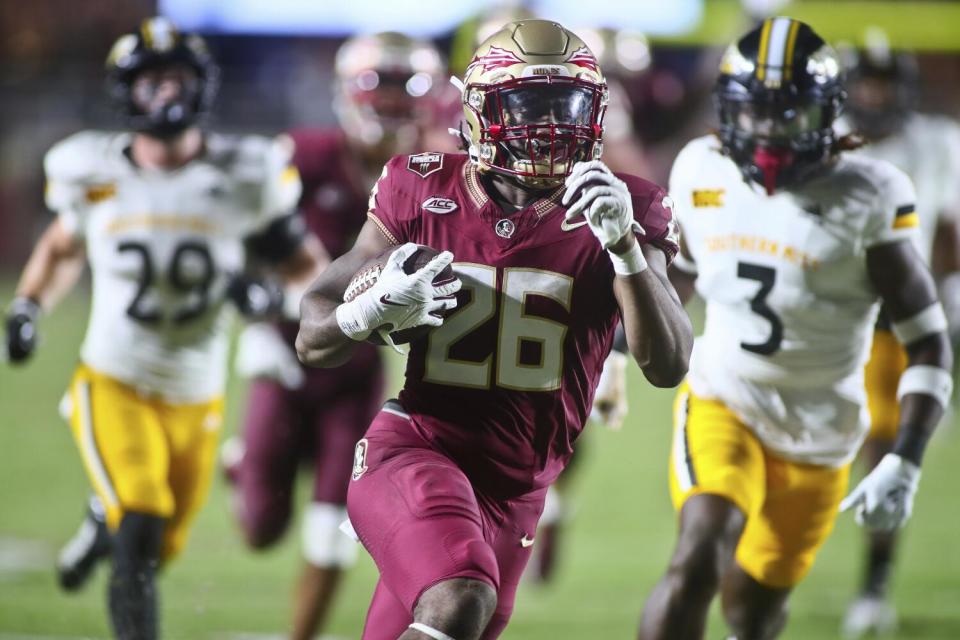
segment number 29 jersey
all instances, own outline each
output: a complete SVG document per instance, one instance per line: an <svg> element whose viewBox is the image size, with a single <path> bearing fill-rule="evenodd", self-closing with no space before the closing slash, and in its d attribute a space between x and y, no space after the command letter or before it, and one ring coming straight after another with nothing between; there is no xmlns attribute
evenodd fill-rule
<svg viewBox="0 0 960 640"><path fill-rule="evenodd" d="M225 381L230 313L224 301L229 274L243 270L245 259L244 240L294 209L300 193L300 181L290 162L294 148L288 138L207 136L204 154L175 171L139 169L128 156L132 137L125 133L85 131L74 135L55 145L44 158L47 180L46 201L68 231L84 241L93 279L92 309L80 356L87 365L142 391L174 403L203 402L222 394Z"/></svg>
<svg viewBox="0 0 960 640"><path fill-rule="evenodd" d="M837 467L853 459L868 426L863 375L879 301L866 272L866 250L875 245L903 240L916 241L918 219L914 211L914 190L908 177L890 164L852 154L842 154L834 165L795 190L767 196L760 188L745 182L736 164L722 153L718 139L710 135L690 142L679 154L671 171L670 184L686 246L694 264L682 266L696 272L696 290L707 304L704 333L696 339L689 374L690 387L698 395L723 401L774 452L791 460Z"/></svg>
<svg viewBox="0 0 960 640"><path fill-rule="evenodd" d="M393 243L414 242L454 253L454 270L463 283L456 309L443 325L412 344L400 400L417 432L460 465L477 488L498 499L516 496L550 484L565 465L588 414L600 370L611 346L619 312L613 292L614 271L609 258L585 223L565 224L560 190L507 217L485 193L477 170L465 154L428 153L391 159L371 196L369 217ZM635 217L647 232L639 240L659 246L672 258L677 249L672 216L660 188L640 178L620 175L631 190Z"/></svg>

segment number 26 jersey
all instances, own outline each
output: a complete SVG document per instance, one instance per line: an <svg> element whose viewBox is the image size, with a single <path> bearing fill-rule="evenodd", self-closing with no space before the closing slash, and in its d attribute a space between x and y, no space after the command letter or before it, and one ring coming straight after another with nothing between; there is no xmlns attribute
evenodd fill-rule
<svg viewBox="0 0 960 640"><path fill-rule="evenodd" d="M879 301L867 275L866 252L871 246L903 240L916 241L917 227L913 187L908 177L889 163L843 153L836 163L794 190L767 196L760 187L745 182L737 165L721 152L718 139L708 136L691 141L680 153L671 170L670 189L676 203L676 213L692 263L683 268L696 271L696 290L707 304L704 333L696 339L688 378L693 392L701 396L722 400L773 452L800 462L837 466L850 461L859 447L868 425L862 375Z"/></svg>
<svg viewBox="0 0 960 640"><path fill-rule="evenodd" d="M207 136L204 154L173 172L137 168L128 155L132 137L125 133L85 131L74 135L52 147L45 159L47 206L57 213L65 229L84 241L93 279L92 310L80 357L87 365L142 391L174 403L203 402L222 394L226 376L228 310L224 294L231 273L243 270L245 260L244 240L293 210L300 193L300 181L290 162L294 146L287 138Z"/></svg>
<svg viewBox="0 0 960 640"><path fill-rule="evenodd" d="M478 170L465 154L428 153L396 157L388 163L371 197L369 217L394 244L411 241L454 253L454 270L463 283L456 310L426 338L412 342L401 401L418 433L455 460L478 488L496 497L513 497L550 484L564 467L589 412L597 379L611 346L619 312L613 291L614 271L608 256L584 222L565 223L560 190L549 193L523 210L507 216L485 193ZM632 195L634 216L647 232L638 239L663 249L670 259L678 249L669 204L662 189L640 178L621 175Z"/></svg>

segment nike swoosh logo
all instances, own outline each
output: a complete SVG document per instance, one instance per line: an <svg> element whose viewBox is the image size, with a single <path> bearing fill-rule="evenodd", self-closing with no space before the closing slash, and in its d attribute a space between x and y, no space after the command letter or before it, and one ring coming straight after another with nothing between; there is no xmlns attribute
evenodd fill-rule
<svg viewBox="0 0 960 640"><path fill-rule="evenodd" d="M565 218L561 223L560 227L562 231L571 231L588 224L586 220L576 223L569 223Z"/></svg>
<svg viewBox="0 0 960 640"><path fill-rule="evenodd" d="M534 544L534 538L529 538L525 535L521 538L520 543L523 548L528 548Z"/></svg>
<svg viewBox="0 0 960 640"><path fill-rule="evenodd" d="M380 303L393 306L406 306L401 303L397 303L390 300L389 294L383 294L380 299Z"/></svg>

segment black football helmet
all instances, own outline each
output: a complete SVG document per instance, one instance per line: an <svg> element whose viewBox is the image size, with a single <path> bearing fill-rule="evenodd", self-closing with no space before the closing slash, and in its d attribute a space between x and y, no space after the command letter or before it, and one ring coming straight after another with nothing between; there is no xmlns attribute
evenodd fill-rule
<svg viewBox="0 0 960 640"><path fill-rule="evenodd" d="M915 56L908 52L891 50L885 35L881 33L868 33L865 48L843 50L846 69L846 84L849 95L846 111L854 130L870 139L882 139L900 130L917 104L919 92L919 72Z"/></svg>
<svg viewBox="0 0 960 640"><path fill-rule="evenodd" d="M143 21L138 31L121 36L113 45L106 61L108 93L129 128L159 138L169 138L202 121L209 113L219 86L219 69L200 36L193 34L181 34L168 19L155 17ZM178 67L189 69L193 72L182 85L177 95L153 108L146 108L134 98L134 85L139 75L145 71L170 69Z"/></svg>
<svg viewBox="0 0 960 640"><path fill-rule="evenodd" d="M715 92L720 124L719 134L724 150L740 168L746 179L764 187L768 193L797 184L833 157L836 139L833 124L845 100L841 64L834 50L806 24L786 17L776 17L767 20L727 49L723 57Z"/></svg>

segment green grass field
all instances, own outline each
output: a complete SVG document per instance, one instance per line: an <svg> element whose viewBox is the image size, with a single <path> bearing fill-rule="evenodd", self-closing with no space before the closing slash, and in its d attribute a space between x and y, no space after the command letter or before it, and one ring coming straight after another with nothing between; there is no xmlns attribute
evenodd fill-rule
<svg viewBox="0 0 960 640"><path fill-rule="evenodd" d="M513 620L503 638L517 640L633 638L642 604L664 567L672 547L675 525L665 483L672 393L652 390L635 370L631 377L631 416L621 433L590 429L576 489L576 509L556 583L544 588L523 587ZM75 530L83 511L88 486L68 431L57 415L57 404L71 374L87 315L82 295L75 295L42 324L44 341L37 359L18 371L0 364L0 639L106 637L104 569L81 595L65 596L58 591L51 571L55 551ZM230 638L248 634L280 633L286 628L292 584L298 568L298 528L276 550L256 555L245 550L231 518L227 488L218 478L184 555L161 578L163 637L179 639ZM903 624L899 638L960 639L960 510L956 505L960 435L955 428L945 428L930 450L915 514L903 544L895 590ZM859 533L849 518L843 517L807 580L797 590L785 639L834 638L860 565ZM364 553L340 595L329 633L343 638L358 638L376 573ZM230 394L228 432L236 428L243 390L235 385ZM708 638L724 638L722 623L714 616ZM9 300L10 286L0 287L0 301Z"/></svg>

